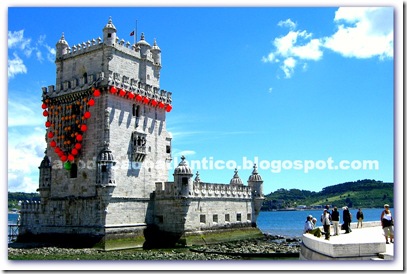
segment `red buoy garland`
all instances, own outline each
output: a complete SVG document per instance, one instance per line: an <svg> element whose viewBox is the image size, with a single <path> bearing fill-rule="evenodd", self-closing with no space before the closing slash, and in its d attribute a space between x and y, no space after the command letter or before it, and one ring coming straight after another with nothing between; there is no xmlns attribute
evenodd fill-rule
<svg viewBox="0 0 407 274"><path fill-rule="evenodd" d="M45 125L48 131L47 138L51 146L62 162L66 162L66 168L71 167L70 162L75 162L75 157L79 157L82 146L83 136L88 129L86 122L92 117L90 109L96 104L95 99L101 96L101 91L93 87L90 91L81 93L66 99L46 97L43 101L41 107L43 110L43 116L47 118ZM169 113L172 109L171 104L133 92L112 86L107 89L111 94L115 95L144 104L163 109Z"/></svg>

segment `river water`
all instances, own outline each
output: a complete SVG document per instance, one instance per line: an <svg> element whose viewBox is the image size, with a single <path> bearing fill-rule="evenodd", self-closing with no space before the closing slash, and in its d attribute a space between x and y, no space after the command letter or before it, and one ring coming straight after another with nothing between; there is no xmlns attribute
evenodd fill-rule
<svg viewBox="0 0 407 274"><path fill-rule="evenodd" d="M260 230L264 233L268 233L274 235L279 235L289 237L301 237L306 217L309 215L316 217L318 221L316 225L321 226L320 217L323 210L299 210L297 211L262 211L258 217L257 224ZM379 221L381 213L384 210L381 208L376 208L372 209L362 209L364 216L364 221ZM16 224L18 218L18 214L10 213L8 215L8 224ZM349 209L353 217L353 222L356 221L356 214L359 209ZM342 224L342 209L337 209L340 213ZM394 215L393 209L391 209L392 214Z"/></svg>
<svg viewBox="0 0 407 274"><path fill-rule="evenodd" d="M280 235L290 237L298 237L302 235L304 224L308 215L311 215L317 219L317 226L322 226L320 221L320 217L323 211L321 210L299 210L297 211L262 211L259 216L257 222L258 227L265 233L276 235ZM365 209L361 208L364 215L364 221L379 221L383 208L375 208ZM352 223L356 222L356 214L358 209L350 209L352 216ZM337 209L340 213L340 223L342 223L343 209ZM394 217L394 212L392 208L390 209Z"/></svg>

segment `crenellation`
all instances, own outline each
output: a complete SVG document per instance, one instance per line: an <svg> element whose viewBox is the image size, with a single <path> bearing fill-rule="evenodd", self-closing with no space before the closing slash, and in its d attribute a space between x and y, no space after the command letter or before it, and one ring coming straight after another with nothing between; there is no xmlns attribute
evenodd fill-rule
<svg viewBox="0 0 407 274"><path fill-rule="evenodd" d="M80 76L79 80L80 84L82 87L86 85L88 83L87 80L87 76Z"/></svg>
<svg viewBox="0 0 407 274"><path fill-rule="evenodd" d="M72 89L75 89L77 87L78 81L75 77L74 79L70 80L70 85Z"/></svg>
<svg viewBox="0 0 407 274"><path fill-rule="evenodd" d="M55 86L54 85L50 85L49 87L48 85L48 89L49 93L53 93L54 91Z"/></svg>

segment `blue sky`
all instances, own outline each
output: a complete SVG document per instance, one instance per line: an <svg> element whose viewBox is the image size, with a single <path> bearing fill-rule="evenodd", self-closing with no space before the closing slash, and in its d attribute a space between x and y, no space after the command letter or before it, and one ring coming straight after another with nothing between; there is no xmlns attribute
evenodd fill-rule
<svg viewBox="0 0 407 274"><path fill-rule="evenodd" d="M41 106L41 87L55 84L55 45L63 33L70 46L102 36L102 30L111 15L119 38L134 43L130 33L137 24L138 40L142 31L151 45L155 37L162 53L161 88L173 92L173 109L167 116L167 128L173 135L173 156L176 166L183 155L201 165L199 171L201 180L206 182L229 183L235 167L239 168L239 175L245 183L252 171L251 163L257 159L266 194L281 188L295 188L316 191L330 185L362 179L372 179L393 182L394 152L394 49L393 8L277 7L209 8L205 7L139 8L38 8L8 8L8 191L34 192L38 186L38 169L45 147L45 129ZM329 158L337 165L341 161L353 162L355 168L329 170L326 164ZM378 162L378 169L364 170L358 166L364 159ZM293 164L313 162L317 166L307 172ZM218 161L218 169L202 166L205 159L213 162ZM284 165L280 172L276 171L279 163Z"/></svg>

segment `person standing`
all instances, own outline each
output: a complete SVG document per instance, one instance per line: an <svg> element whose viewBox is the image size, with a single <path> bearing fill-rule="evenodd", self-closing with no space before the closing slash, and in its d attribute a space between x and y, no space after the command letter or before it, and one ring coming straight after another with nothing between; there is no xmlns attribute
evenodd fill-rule
<svg viewBox="0 0 407 274"><path fill-rule="evenodd" d="M358 221L357 226L358 229L359 227L359 223L361 228L362 228L363 224L363 222L364 216L362 211L360 207L356 215L356 217Z"/></svg>
<svg viewBox="0 0 407 274"><path fill-rule="evenodd" d="M339 235L339 226L340 216L339 211L338 211L336 206L335 206L331 214L332 221L334 232L333 236L334 234L335 236Z"/></svg>
<svg viewBox="0 0 407 274"><path fill-rule="evenodd" d="M328 210L326 209L324 209L324 211L321 217L321 222L322 222L325 235L325 240L329 240L330 238L330 230L331 220L331 216Z"/></svg>
<svg viewBox="0 0 407 274"><path fill-rule="evenodd" d="M381 215L381 222L385 238L386 242L386 244L389 244L388 238L390 234L390 242L393 243L394 243L394 221L392 217L392 215L390 211L389 206L390 205L386 204L384 205L384 209Z"/></svg>
<svg viewBox="0 0 407 274"><path fill-rule="evenodd" d="M346 234L351 232L350 224L351 222L351 215L347 206L343 207L343 222L344 229Z"/></svg>

